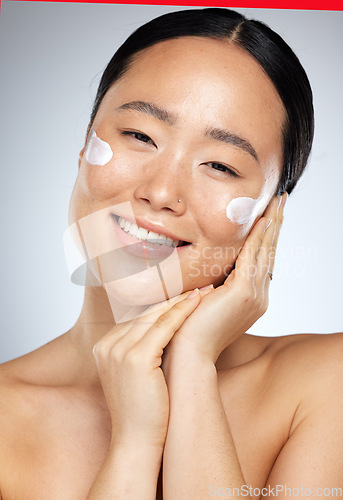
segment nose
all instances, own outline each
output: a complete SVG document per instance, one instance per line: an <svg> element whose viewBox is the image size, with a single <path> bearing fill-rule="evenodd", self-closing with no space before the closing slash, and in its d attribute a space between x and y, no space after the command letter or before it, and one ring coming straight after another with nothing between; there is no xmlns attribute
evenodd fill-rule
<svg viewBox="0 0 343 500"><path fill-rule="evenodd" d="M139 185L135 190L134 195L136 200L149 205L151 209L155 211L166 210L174 212L176 214L180 215L186 210L186 196L182 193L185 193L185 179L181 177L180 166L172 165L171 162L164 162L162 168L160 164L150 165L142 174Z"/></svg>

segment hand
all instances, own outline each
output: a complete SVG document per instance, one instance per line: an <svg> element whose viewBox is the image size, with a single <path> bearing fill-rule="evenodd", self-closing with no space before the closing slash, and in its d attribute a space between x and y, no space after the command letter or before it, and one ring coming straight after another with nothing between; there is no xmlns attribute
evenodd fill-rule
<svg viewBox="0 0 343 500"><path fill-rule="evenodd" d="M282 199L274 197L267 208L263 216L254 226L247 238L236 260L235 267L222 286L218 287L201 300L199 307L191 315L178 331L169 344L164 357L164 367L169 366L169 358L183 357L188 360L190 355L194 354L215 363L222 351L231 344L260 318L268 308L268 293L270 282L268 271L273 272L277 241L283 218L283 208L288 194L284 194ZM266 227L269 220L271 224Z"/></svg>
<svg viewBox="0 0 343 500"><path fill-rule="evenodd" d="M160 367L162 359L163 350L175 333L194 310L200 302L200 294L195 294L191 299L186 298L190 294L186 293L174 300L172 308L170 303L161 304L157 307L153 308L145 315L125 323L118 324L95 345L93 350L98 372L112 420L112 444L128 444L134 446L141 444L154 445L163 447L166 436L169 414L169 401L167 388L163 373Z"/></svg>

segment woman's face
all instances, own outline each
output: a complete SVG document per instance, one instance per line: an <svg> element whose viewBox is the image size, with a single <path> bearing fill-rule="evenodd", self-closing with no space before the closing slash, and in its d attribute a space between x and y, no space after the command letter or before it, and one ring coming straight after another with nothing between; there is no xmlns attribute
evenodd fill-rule
<svg viewBox="0 0 343 500"><path fill-rule="evenodd" d="M134 217L138 226L186 243L175 250L182 274L182 289L187 290L213 283L219 285L231 270L238 252L253 224L262 213L275 192L280 177L282 161L282 126L285 115L282 103L272 83L255 60L247 53L233 44L206 38L186 37L159 43L141 52L124 75L107 92L96 115L93 128L98 138L107 143L114 155L101 166L93 164L92 155L82 153L78 176L72 197L70 211L70 224L93 213L103 214L104 248L111 248L112 233L122 233L124 246L140 241L121 230L118 224L118 216L130 221ZM235 219L227 208L231 201L239 197L260 199L255 213ZM149 283L148 274L141 273L137 280L141 279L142 288L139 293L145 293ZM153 255L155 245L147 246ZM239 200L238 210L243 210L240 204L246 200Z"/></svg>

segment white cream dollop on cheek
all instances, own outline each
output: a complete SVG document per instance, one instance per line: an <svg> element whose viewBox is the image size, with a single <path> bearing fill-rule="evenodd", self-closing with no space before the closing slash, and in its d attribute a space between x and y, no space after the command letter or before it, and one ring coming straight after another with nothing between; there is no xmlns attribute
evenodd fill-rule
<svg viewBox="0 0 343 500"><path fill-rule="evenodd" d="M255 207L257 202L258 201L249 197L239 197L229 201L231 202L227 205L226 212L227 218L233 222L239 224L246 224L251 218Z"/></svg>
<svg viewBox="0 0 343 500"><path fill-rule="evenodd" d="M227 218L233 222L241 225L246 224L253 220L265 210L265 205L267 201L267 196L260 196L257 200L249 197L241 197L235 198L228 204L226 208L226 212Z"/></svg>
<svg viewBox="0 0 343 500"><path fill-rule="evenodd" d="M231 200L226 207L226 217L232 222L241 225L253 223L257 217L263 214L272 196L272 194L275 190L278 182L278 170L274 166L265 178L261 193L259 197L255 199L250 197L238 197Z"/></svg>
<svg viewBox="0 0 343 500"><path fill-rule="evenodd" d="M94 129L91 129L90 136L84 153L86 159L88 163L92 165L103 166L109 162L113 156L113 152L109 144L98 137Z"/></svg>

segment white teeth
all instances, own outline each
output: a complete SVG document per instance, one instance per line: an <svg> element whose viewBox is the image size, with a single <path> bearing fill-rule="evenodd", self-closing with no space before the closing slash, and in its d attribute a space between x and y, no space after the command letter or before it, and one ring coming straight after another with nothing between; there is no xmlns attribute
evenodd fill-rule
<svg viewBox="0 0 343 500"><path fill-rule="evenodd" d="M136 225L132 225L129 231L130 234L135 237L138 237L138 233L139 229Z"/></svg>
<svg viewBox="0 0 343 500"><path fill-rule="evenodd" d="M148 231L144 228L138 227L136 224L126 220L119 216L118 221L119 226L126 232L132 236L137 238L157 244L164 245L171 247L177 247L179 243L179 240L174 240L161 234L150 231Z"/></svg>
<svg viewBox="0 0 343 500"><path fill-rule="evenodd" d="M149 232L147 238L147 240L155 243L158 243L160 239L160 235L157 233L150 231ZM162 238L166 241L166 237L163 236Z"/></svg>
<svg viewBox="0 0 343 500"><path fill-rule="evenodd" d="M145 229L140 227L138 231L138 238L146 240L148 236L148 230Z"/></svg>

